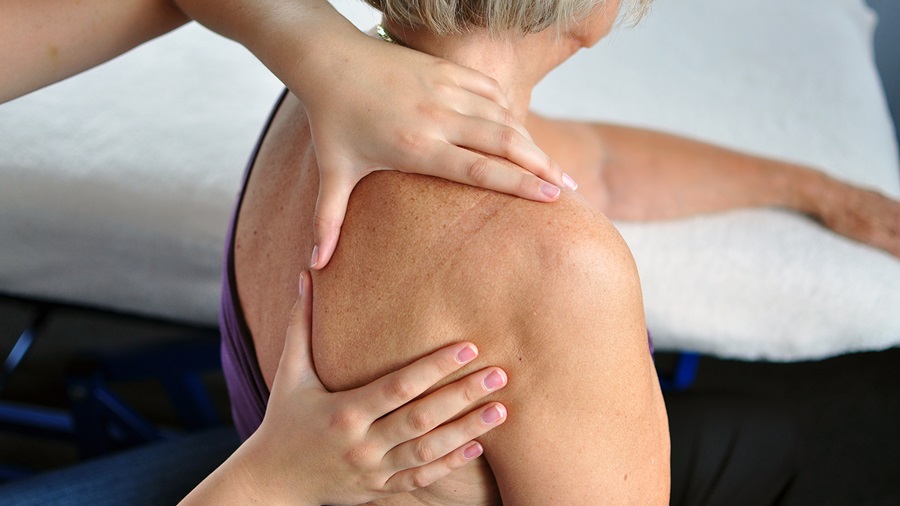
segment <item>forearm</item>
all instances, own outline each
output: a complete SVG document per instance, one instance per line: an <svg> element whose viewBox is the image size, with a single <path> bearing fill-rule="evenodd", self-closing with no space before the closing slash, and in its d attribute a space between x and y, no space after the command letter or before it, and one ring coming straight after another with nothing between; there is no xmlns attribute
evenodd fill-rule
<svg viewBox="0 0 900 506"><path fill-rule="evenodd" d="M611 218L623 220L663 220L748 207L778 207L806 214L834 232L881 249L900 257L900 203L888 196L835 179L822 172L805 166L758 157L671 135L637 129L605 125L593 125L606 154L602 170L602 197L593 200Z"/></svg>
<svg viewBox="0 0 900 506"><path fill-rule="evenodd" d="M236 453L209 475L187 496L179 504L183 506L213 504L220 504L224 505L235 504L271 503L259 495L254 489L246 472L246 468L240 463Z"/></svg>
<svg viewBox="0 0 900 506"><path fill-rule="evenodd" d="M0 81L0 104L7 101L76 74L113 58L188 21L184 14L168 2L157 0L77 0L60 2L48 0L9 0L0 5L0 67L2 74Z"/></svg>
<svg viewBox="0 0 900 506"><path fill-rule="evenodd" d="M606 152L606 162L603 167L603 179L607 192L607 206L604 210L611 218L625 220L661 220L749 207L781 207L808 214L816 214L817 199L830 181L825 175L807 167L745 154L676 136L652 131L609 125L594 125L596 132L601 136Z"/></svg>
<svg viewBox="0 0 900 506"><path fill-rule="evenodd" d="M302 72L322 77L335 74L329 67L343 63L341 56L322 49L344 47L327 41L345 40L360 32L325 0L269 0L259 1L237 0L87 0L64 2L44 0L11 0L0 7L0 66L3 70L3 79L0 83L0 104L103 63L143 43L177 28L192 19L215 31L244 45L283 81ZM314 85L323 85L321 80L291 79L293 92L304 99L313 94Z"/></svg>
<svg viewBox="0 0 900 506"><path fill-rule="evenodd" d="M315 88L321 88L328 76L338 74L331 68L346 63L339 53L340 44L356 35L365 36L339 13L325 0L171 0L185 14L212 30L245 46L282 81L290 84L291 91L302 99L308 98L315 93ZM316 79L297 79L291 77L300 75L316 76Z"/></svg>
<svg viewBox="0 0 900 506"><path fill-rule="evenodd" d="M179 504L183 506L212 504L223 505L265 504L269 505L288 504L300 506L312 506L320 503L299 495L304 477L298 475L290 488L292 492L290 499L283 497L288 489L267 482L267 478L278 475L277 471L267 472L266 465L279 465L279 462L272 462L262 446L255 444L254 437L260 437L256 434L247 441L228 459L206 478Z"/></svg>

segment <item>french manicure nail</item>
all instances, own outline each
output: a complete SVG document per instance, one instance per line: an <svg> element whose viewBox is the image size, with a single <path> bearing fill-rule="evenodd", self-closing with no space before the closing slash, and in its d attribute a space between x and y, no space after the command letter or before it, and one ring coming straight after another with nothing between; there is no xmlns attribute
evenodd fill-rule
<svg viewBox="0 0 900 506"><path fill-rule="evenodd" d="M502 376L497 372L499 371L493 370L483 381L483 385L486 390L493 390L503 385L504 381Z"/></svg>
<svg viewBox="0 0 900 506"><path fill-rule="evenodd" d="M483 451L483 449L479 443L473 443L464 450L464 457L467 459L472 459L477 457L481 455Z"/></svg>
<svg viewBox="0 0 900 506"><path fill-rule="evenodd" d="M578 186L577 182L567 174L563 173L562 177L564 185L568 188L573 191L577 190Z"/></svg>
<svg viewBox="0 0 900 506"><path fill-rule="evenodd" d="M310 263L310 268L315 267L315 266L318 262L318 245L315 245L312 251L312 253Z"/></svg>
<svg viewBox="0 0 900 506"><path fill-rule="evenodd" d="M552 198L556 198L560 193L560 189L555 186L545 182L542 182L540 186L540 191L547 197Z"/></svg>
<svg viewBox="0 0 900 506"><path fill-rule="evenodd" d="M477 353L472 346L468 345L458 352L456 359L460 364L464 364L474 359Z"/></svg>
<svg viewBox="0 0 900 506"><path fill-rule="evenodd" d="M493 405L482 412L481 418L485 424L491 424L499 420L503 417L503 414L497 405Z"/></svg>

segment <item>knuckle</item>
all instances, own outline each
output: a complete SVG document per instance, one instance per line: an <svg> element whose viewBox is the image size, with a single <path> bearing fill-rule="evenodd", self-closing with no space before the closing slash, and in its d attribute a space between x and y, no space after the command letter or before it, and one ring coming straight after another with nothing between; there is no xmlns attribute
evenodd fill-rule
<svg viewBox="0 0 900 506"><path fill-rule="evenodd" d="M423 471L415 471L412 477L412 483L415 488L423 488L427 487L433 483L429 476Z"/></svg>
<svg viewBox="0 0 900 506"><path fill-rule="evenodd" d="M355 445L344 453L344 459L352 468L361 469L366 467L370 460L370 448L365 445Z"/></svg>
<svg viewBox="0 0 900 506"><path fill-rule="evenodd" d="M441 59L434 59L433 63L437 69L443 72L448 72L452 73L456 66L452 64L447 60Z"/></svg>
<svg viewBox="0 0 900 506"><path fill-rule="evenodd" d="M414 384L408 379L404 377L397 377L390 380L386 385L386 394L387 398L404 402L415 397L416 393Z"/></svg>
<svg viewBox="0 0 900 506"><path fill-rule="evenodd" d="M454 471L463 467L470 462L459 455L454 455L453 459L449 459L446 463L445 469L447 474L454 472Z"/></svg>
<svg viewBox="0 0 900 506"><path fill-rule="evenodd" d="M486 181L489 170L489 160L485 157L478 157L467 165L466 170L466 175L469 181L481 185Z"/></svg>
<svg viewBox="0 0 900 506"><path fill-rule="evenodd" d="M436 362L435 369L441 376L441 377L445 377L456 371L460 366L460 364L454 360L448 359L443 359Z"/></svg>
<svg viewBox="0 0 900 506"><path fill-rule="evenodd" d="M421 102L416 107L416 113L429 122L437 123L444 120L442 104L439 102L432 102Z"/></svg>
<svg viewBox="0 0 900 506"><path fill-rule="evenodd" d="M487 391L479 385L477 386L470 386L462 390L462 396L467 405L472 403L480 399Z"/></svg>
<svg viewBox="0 0 900 506"><path fill-rule="evenodd" d="M364 418L362 414L354 408L346 407L341 407L333 412L329 421L329 427L342 432L347 432L352 431L364 423Z"/></svg>
<svg viewBox="0 0 900 506"><path fill-rule="evenodd" d="M544 163L541 171L547 174L552 175L558 178L562 178L563 172L562 168L556 165L553 160L549 155L544 155Z"/></svg>
<svg viewBox="0 0 900 506"><path fill-rule="evenodd" d="M434 426L431 414L421 407L413 408L408 416L408 423L413 429L421 433L427 432L429 430Z"/></svg>
<svg viewBox="0 0 900 506"><path fill-rule="evenodd" d="M506 126L500 129L499 136L499 141L501 148L505 154L509 154L518 146L519 134L514 128Z"/></svg>
<svg viewBox="0 0 900 506"><path fill-rule="evenodd" d="M500 108L497 118L497 122L504 125L510 126L515 124L517 120L509 110L505 108Z"/></svg>
<svg viewBox="0 0 900 506"><path fill-rule="evenodd" d="M431 462L437 457L436 451L434 449L427 441L421 440L416 442L413 451L415 460L423 464Z"/></svg>
<svg viewBox="0 0 900 506"><path fill-rule="evenodd" d="M453 430L456 436L472 440L482 435L486 432L485 428L486 424L481 421L481 413L484 409L484 405L468 412L459 420L453 424Z"/></svg>
<svg viewBox="0 0 900 506"><path fill-rule="evenodd" d="M433 85L434 86L434 90L438 96L446 98L450 98L457 87L456 85L448 82L438 82Z"/></svg>
<svg viewBox="0 0 900 506"><path fill-rule="evenodd" d="M317 210L314 215L313 221L315 229L322 231L329 232L333 232L340 229L340 223L336 220L322 216L322 214Z"/></svg>
<svg viewBox="0 0 900 506"><path fill-rule="evenodd" d="M498 94L502 94L503 90L498 80L495 79L491 77L487 77L488 81L487 82L490 87L491 87L493 92Z"/></svg>
<svg viewBox="0 0 900 506"><path fill-rule="evenodd" d="M407 153L415 155L424 153L426 150L428 142L426 137L417 132L406 132L399 135L397 139L397 145L401 151ZM422 111L427 117L430 113L424 110Z"/></svg>
<svg viewBox="0 0 900 506"><path fill-rule="evenodd" d="M480 414L468 419L462 427L461 433L465 437L471 440L476 438L482 435L489 430L481 420Z"/></svg>
<svg viewBox="0 0 900 506"><path fill-rule="evenodd" d="M521 174L518 179L516 186L517 194L524 195L539 194L541 181L539 178L531 175Z"/></svg>

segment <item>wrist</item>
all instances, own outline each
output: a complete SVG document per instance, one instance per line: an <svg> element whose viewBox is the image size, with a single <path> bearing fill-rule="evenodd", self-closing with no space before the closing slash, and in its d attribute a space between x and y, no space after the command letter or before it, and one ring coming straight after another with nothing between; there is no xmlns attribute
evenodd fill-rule
<svg viewBox="0 0 900 506"><path fill-rule="evenodd" d="M279 501L257 481L257 477L264 472L252 460L249 445L245 442L230 457L193 489L189 495L180 502L179 506L203 505L208 504L238 505L259 503L270 504L287 504L286 500Z"/></svg>
<svg viewBox="0 0 900 506"><path fill-rule="evenodd" d="M246 32L239 41L246 47L296 95L304 102L323 89L323 80L338 74L337 67L346 64L345 54L352 52L349 48L358 38L366 37L327 1L315 1L309 0L265 9L264 13L248 24Z"/></svg>
<svg viewBox="0 0 900 506"><path fill-rule="evenodd" d="M241 503L246 504L257 502L264 504L279 505L318 506L323 504L310 487L312 483L308 470L292 465L293 459L278 458L278 444L265 439L265 427L261 426L239 449L235 454L236 460L235 480L242 484L242 498L251 499Z"/></svg>
<svg viewBox="0 0 900 506"><path fill-rule="evenodd" d="M830 196L834 180L823 173L803 166L788 164L780 164L784 166L779 172L778 180L782 189L781 193L784 197L784 206L788 208L814 217L819 215L824 201Z"/></svg>

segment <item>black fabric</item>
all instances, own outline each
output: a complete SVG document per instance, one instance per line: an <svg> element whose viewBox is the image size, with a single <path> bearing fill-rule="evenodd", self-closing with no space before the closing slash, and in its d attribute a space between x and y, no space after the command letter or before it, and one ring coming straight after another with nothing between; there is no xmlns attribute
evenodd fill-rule
<svg viewBox="0 0 900 506"><path fill-rule="evenodd" d="M749 398L688 394L666 395L672 446L672 505L697 506L709 505L758 506L786 504L798 466L797 448L793 421L761 402ZM239 441L233 427L200 433L175 440L149 446L0 487L0 505L52 504L57 505L142 505L175 504L219 465L238 447Z"/></svg>
<svg viewBox="0 0 900 506"><path fill-rule="evenodd" d="M751 398L728 396L685 394L667 394L665 398L669 421L671 440L671 463L672 467L671 504L689 506L723 505L734 506L748 505L757 506L787 504L793 482L799 470L799 449L793 420L785 414Z"/></svg>
<svg viewBox="0 0 900 506"><path fill-rule="evenodd" d="M0 487L0 506L48 505L64 506L73 505L109 506L116 505L141 506L175 505L233 453L239 445L237 434L232 427L208 430L169 441L150 445L68 468L39 475L33 478L14 482Z"/></svg>

